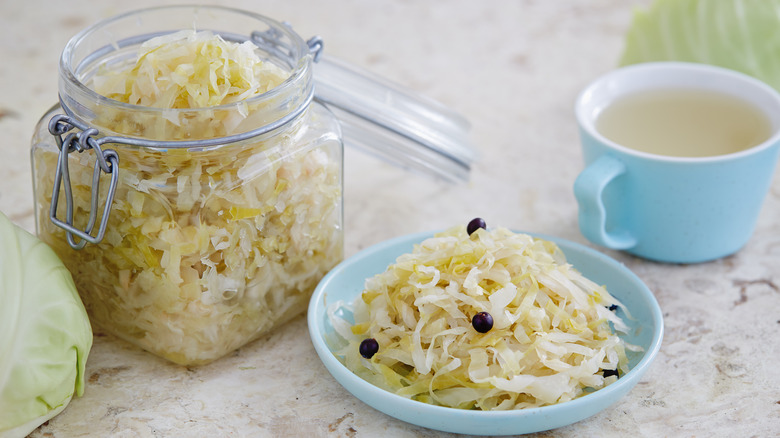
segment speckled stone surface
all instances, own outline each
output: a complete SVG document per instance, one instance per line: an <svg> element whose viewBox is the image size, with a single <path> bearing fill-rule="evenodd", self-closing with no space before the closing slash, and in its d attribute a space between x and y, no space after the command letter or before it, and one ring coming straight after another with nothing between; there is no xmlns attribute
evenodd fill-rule
<svg viewBox="0 0 780 438"><path fill-rule="evenodd" d="M481 155L468 184L452 185L399 169L353 150L347 151L345 170L346 255L377 242L404 234L447 227L479 215L492 224L552 235L588 244L578 231L572 183L583 166L572 108L576 95L589 81L616 66L633 9L650 3L645 0L475 2L471 1L221 1L290 22L302 36L322 35L326 51L439 100L465 115L473 123L472 138ZM647 283L662 307L667 329L661 352L647 374L627 397L600 414L576 424L536 435L568 437L749 436L780 436L780 173L776 175L752 240L737 254L718 261L690 266L656 264L614 251L603 251L625 264ZM339 437L437 437L454 436L411 426L373 410L343 390L321 365L310 342L304 317L300 317L264 338L211 365L191 369L173 365L115 338L97 333L87 367L88 385L84 396L74 400L64 412L34 432L33 437L113 436L118 437L248 436ZM70 36L95 21L130 9L158 4L153 1L1 1L0 6L0 154L0 210L25 229L34 229L28 142L35 123L57 99L57 57Z"/></svg>

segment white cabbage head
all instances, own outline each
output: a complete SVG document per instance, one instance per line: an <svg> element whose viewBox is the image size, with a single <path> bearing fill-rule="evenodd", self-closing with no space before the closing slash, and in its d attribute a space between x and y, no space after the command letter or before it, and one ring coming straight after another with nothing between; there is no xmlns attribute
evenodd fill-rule
<svg viewBox="0 0 780 438"><path fill-rule="evenodd" d="M70 273L51 249L37 238L16 226L0 212L0 437L23 437L64 409L74 395L82 396L85 384L85 364L93 340L90 324L84 307L78 295Z"/></svg>

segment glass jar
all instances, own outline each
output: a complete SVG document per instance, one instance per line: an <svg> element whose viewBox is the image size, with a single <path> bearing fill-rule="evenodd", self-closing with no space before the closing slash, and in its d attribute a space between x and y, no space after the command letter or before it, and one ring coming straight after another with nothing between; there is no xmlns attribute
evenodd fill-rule
<svg viewBox="0 0 780 438"><path fill-rule="evenodd" d="M403 164L456 180L467 174L472 151L462 143L468 123L445 108L333 60L321 60L322 41L317 36L306 42L288 26L259 15L223 7L165 6L127 13L95 24L75 36L64 48L59 67L59 103L42 118L33 135L32 158L37 234L52 247L70 270L93 325L183 366L208 363L265 334L304 311L317 282L343 257L342 197L343 127L349 140ZM197 31L205 29L227 41L247 45L263 61L284 72L284 77L260 94L231 103L174 109L124 102L96 89L112 89L110 74L134 67L145 45L184 30ZM148 88L169 77L157 78L146 83ZM315 77L314 62L319 61L321 72ZM315 84L322 94L315 100ZM341 112L341 122L330 109Z"/></svg>
<svg viewBox="0 0 780 438"><path fill-rule="evenodd" d="M342 259L342 142L338 121L322 104L312 103L312 64L316 51L288 27L258 15L221 8L158 8L126 14L97 24L74 37L64 49L60 63L60 104L43 117L34 135L32 151L37 233L55 250L71 272L93 323L102 329L176 363L189 365L206 363L220 357L305 311L311 292L324 274ZM149 108L110 99L94 91L95 73L124 68L135 63L140 44L172 30L192 28L193 22L197 28L231 30L221 35L226 41L255 41L258 55L289 73L289 77L270 91L240 102L197 109ZM52 204L57 220L80 230L67 231L49 219Z"/></svg>

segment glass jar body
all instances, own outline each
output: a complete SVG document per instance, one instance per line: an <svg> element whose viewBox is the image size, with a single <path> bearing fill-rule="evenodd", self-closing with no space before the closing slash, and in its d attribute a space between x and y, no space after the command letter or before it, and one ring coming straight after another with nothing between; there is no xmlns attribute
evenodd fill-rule
<svg viewBox="0 0 780 438"><path fill-rule="evenodd" d="M91 319L100 328L177 363L189 365L210 362L256 338L304 311L316 283L343 257L342 200L342 145L328 112L319 106L308 110L295 133L278 134L260 141L252 141L201 151L159 151L133 147L118 147L120 174L104 240L75 251L68 245L64 231L48 218L59 151L45 123L61 110L57 107L43 119L36 132L32 153L37 230L39 237L55 250L72 274ZM89 213L95 154L86 152L68 157L74 204L74 217L84 222ZM58 217L65 217L65 202L58 203ZM105 199L106 184L102 184L100 199Z"/></svg>
<svg viewBox="0 0 780 438"><path fill-rule="evenodd" d="M159 123L171 127L172 114L102 102L61 74L60 99L64 106L56 106L40 120L33 137L32 156L37 234L53 248L70 270L93 325L183 366L209 363L274 329L305 310L316 284L343 256L342 197L343 147L338 122L325 107L301 98L311 86L310 77L283 83L281 92L257 99L248 107L220 108L212 118L202 111L196 115L209 121L208 134L201 137L212 141L200 147L143 146L107 141L118 157L118 178L103 240L76 250L69 245L65 231L51 222L50 213L61 146L49 130L49 119L64 112L98 130L97 136L126 135L136 140L181 141L166 136L172 133L192 135L194 123L186 131L166 129L145 130ZM56 218L73 217L74 224L83 228L92 209L96 150L87 150L66 155L73 214L68 214L65 200L56 203ZM278 121L283 121L258 135L220 138L222 131L218 112L241 112L243 130ZM99 202L105 202L109 184L99 184ZM292 77L307 65L293 60ZM190 114L181 112L180 120L197 120Z"/></svg>

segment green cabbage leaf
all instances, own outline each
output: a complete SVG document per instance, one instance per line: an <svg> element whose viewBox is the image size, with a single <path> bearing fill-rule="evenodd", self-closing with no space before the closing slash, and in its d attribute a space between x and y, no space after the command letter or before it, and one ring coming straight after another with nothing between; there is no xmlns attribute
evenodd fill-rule
<svg viewBox="0 0 780 438"><path fill-rule="evenodd" d="M624 65L656 61L683 61L715 65L742 72L765 82L780 91L780 0L657 0L648 9L635 11L632 23L626 36L625 49L619 64Z"/></svg>
<svg viewBox="0 0 780 438"><path fill-rule="evenodd" d="M22 437L64 409L74 395L82 396L85 384L85 364L93 340L90 324L84 307L78 295L70 273L51 249L38 239L12 223L7 217L0 213L0 437Z"/></svg>

